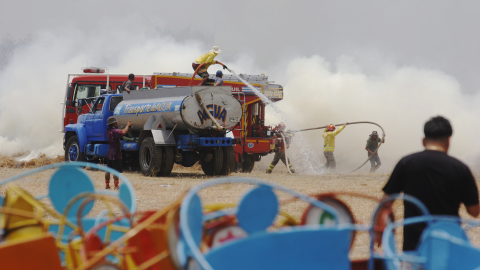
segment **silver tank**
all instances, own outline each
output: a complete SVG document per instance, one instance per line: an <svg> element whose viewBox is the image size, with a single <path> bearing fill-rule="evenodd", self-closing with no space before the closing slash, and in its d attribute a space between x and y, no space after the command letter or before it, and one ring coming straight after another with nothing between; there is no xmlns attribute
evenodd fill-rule
<svg viewBox="0 0 480 270"><path fill-rule="evenodd" d="M138 132L144 129L163 129L170 130L175 127L175 130L184 131L190 130L197 133L218 128L205 111L198 100L197 94L203 102L210 114L224 130L232 129L240 122L242 114L242 106L239 100L232 95L230 86L221 87L203 86L194 86L192 87L180 87L133 91L129 94L124 92L124 99L115 107L114 114L118 121L120 127L125 126L128 121L132 121L132 132Z"/></svg>

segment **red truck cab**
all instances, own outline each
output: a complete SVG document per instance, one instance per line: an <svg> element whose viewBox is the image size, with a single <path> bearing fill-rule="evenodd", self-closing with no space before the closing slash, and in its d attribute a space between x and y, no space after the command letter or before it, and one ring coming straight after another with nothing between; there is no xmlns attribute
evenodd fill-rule
<svg viewBox="0 0 480 270"><path fill-rule="evenodd" d="M122 74L111 74L105 73L109 69L101 68L84 68L81 70L85 73L75 74L68 74L67 85L64 106L62 127L64 127L69 124L75 124L77 121L78 115L89 112L91 105L96 98L97 97L104 93L121 93L123 83L128 80L128 75ZM151 75L136 75L134 81L134 89L140 89L143 87L150 87ZM83 100L87 102L83 102L79 108L79 100Z"/></svg>

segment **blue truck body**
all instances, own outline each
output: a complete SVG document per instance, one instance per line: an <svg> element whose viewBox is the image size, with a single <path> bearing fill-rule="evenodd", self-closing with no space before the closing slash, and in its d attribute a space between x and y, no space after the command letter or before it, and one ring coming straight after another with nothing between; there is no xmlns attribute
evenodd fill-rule
<svg viewBox="0 0 480 270"><path fill-rule="evenodd" d="M64 141L65 157L66 161L93 161L106 158L109 147L107 135L107 122L108 118L115 115L115 109L119 103L123 101L123 94L106 94L98 97L91 109L88 113L79 116L76 124L65 125ZM171 130L162 130L171 136L169 146L163 146L163 151L169 154L167 157L163 156L162 159L172 159L171 163L173 168L173 159L172 155L175 155L175 162L188 167L196 163L204 155L205 150L224 147L232 147L234 142L232 138L225 137L225 133L221 137L215 136L209 136L205 137L190 133ZM124 158L129 155L134 157L133 163L142 165L141 154L142 143L147 137L137 134L132 137L125 137L121 142L121 147ZM143 163L147 162L151 164L150 160L145 161L149 156L144 158ZM148 131L150 135L153 141L152 131ZM182 157L186 157L186 161L182 162ZM157 147L158 143L154 143L153 147ZM184 152L194 152L188 154ZM208 156L208 160L212 159ZM172 144L172 137L174 141Z"/></svg>

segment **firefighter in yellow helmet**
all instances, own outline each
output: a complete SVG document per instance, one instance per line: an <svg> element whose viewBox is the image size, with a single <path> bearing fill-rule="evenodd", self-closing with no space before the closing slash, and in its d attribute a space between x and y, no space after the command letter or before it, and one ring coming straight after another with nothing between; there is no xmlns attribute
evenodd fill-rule
<svg viewBox="0 0 480 270"><path fill-rule="evenodd" d="M335 138L345 127L348 123L345 123L344 125L336 130L336 128L333 124L326 127L323 134L324 142L324 155L326 159L326 163L324 166L328 169L334 169L336 168L336 164L335 159L333 154L335 147Z"/></svg>

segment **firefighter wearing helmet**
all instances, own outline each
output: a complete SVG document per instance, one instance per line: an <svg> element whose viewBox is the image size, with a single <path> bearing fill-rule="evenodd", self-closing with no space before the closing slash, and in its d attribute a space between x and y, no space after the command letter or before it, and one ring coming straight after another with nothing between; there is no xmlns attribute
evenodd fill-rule
<svg viewBox="0 0 480 270"><path fill-rule="evenodd" d="M385 138L383 138L383 140L378 137L378 135L377 131L373 131L368 140L367 141L366 148L365 148L368 152L368 157L370 160L371 164L371 168L370 172L374 172L381 166L381 162L377 151L380 143L385 143Z"/></svg>
<svg viewBox="0 0 480 270"><path fill-rule="evenodd" d="M289 160L286 159L285 150L285 144L288 149L290 144L293 134L285 132L286 126L283 122L281 122L272 130L278 134L281 139L281 134L285 137L285 142L282 141L277 144L275 148L275 154L273 159L271 163L266 171L266 173L270 173L272 172L274 168L280 160L287 166L289 167L290 172L294 173L295 171ZM287 165L287 161L288 161L288 165Z"/></svg>
<svg viewBox="0 0 480 270"><path fill-rule="evenodd" d="M326 163L324 166L328 169L332 169L333 171L336 167L336 164L333 152L334 152L335 146L335 138L345 127L348 123L345 123L344 125L336 130L336 128L333 124L326 127L323 134L324 142L324 155L326 159Z"/></svg>

